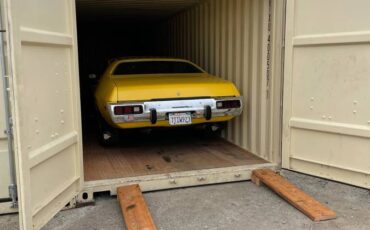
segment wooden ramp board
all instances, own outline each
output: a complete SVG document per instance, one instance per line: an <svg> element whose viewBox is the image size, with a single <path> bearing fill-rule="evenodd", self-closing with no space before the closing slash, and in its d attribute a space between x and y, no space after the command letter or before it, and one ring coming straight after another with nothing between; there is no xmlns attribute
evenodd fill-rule
<svg viewBox="0 0 370 230"><path fill-rule="evenodd" d="M336 218L336 213L325 206L292 184L281 176L277 174L273 171L269 169L261 169L252 171L252 182L259 186L261 182L270 188L287 201L292 205L314 221L320 221L332 219Z"/></svg>
<svg viewBox="0 0 370 230"><path fill-rule="evenodd" d="M135 185L124 186L117 189L117 195L121 208L122 212L126 225L127 230L156 230L156 227L150 213L143 196L139 185L135 184Z"/></svg>

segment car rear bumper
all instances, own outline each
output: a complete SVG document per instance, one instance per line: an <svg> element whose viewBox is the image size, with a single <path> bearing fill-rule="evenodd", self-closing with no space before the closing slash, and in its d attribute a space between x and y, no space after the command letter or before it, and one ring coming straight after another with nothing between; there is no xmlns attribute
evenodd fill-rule
<svg viewBox="0 0 370 230"><path fill-rule="evenodd" d="M108 104L107 108L113 123L117 124L128 123L139 123L148 122L153 125L159 123L163 124L164 121L168 121L168 114L173 113L182 113L184 112L191 113L192 119L197 120L203 120L206 122L210 122L214 119L218 120L223 117L228 117L228 118L237 116L241 114L243 109L243 102L242 97L225 97L221 98L212 98L190 99L157 100L153 101L133 102L125 102L114 104ZM120 115L116 115L114 111L116 106L142 106L142 113L138 114ZM229 100L240 100L240 107L228 109L217 109L217 101L226 101Z"/></svg>

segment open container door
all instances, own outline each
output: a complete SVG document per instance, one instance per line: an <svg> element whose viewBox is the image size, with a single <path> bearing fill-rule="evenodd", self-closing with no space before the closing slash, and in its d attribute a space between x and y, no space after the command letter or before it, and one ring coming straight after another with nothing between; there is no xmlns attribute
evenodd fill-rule
<svg viewBox="0 0 370 230"><path fill-rule="evenodd" d="M12 102L15 125L14 134L16 150L19 195L20 229L39 229L45 224L60 210L80 192L83 183L79 91L76 38L75 17L75 2L71 0L62 1L38 0L7 0L7 7L11 54L12 75L11 80L14 97Z"/></svg>
<svg viewBox="0 0 370 230"><path fill-rule="evenodd" d="M343 182L370 189L370 92L370 22L368 18L370 14L370 1L366 0L351 1L345 0L287 0L286 47L284 95L283 167L297 171Z"/></svg>

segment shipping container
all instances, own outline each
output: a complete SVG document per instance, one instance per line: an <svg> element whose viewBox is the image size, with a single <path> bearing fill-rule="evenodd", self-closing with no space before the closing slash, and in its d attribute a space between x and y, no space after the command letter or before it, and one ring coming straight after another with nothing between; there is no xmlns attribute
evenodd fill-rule
<svg viewBox="0 0 370 230"><path fill-rule="evenodd" d="M15 161L21 229L39 229L65 206L93 200L94 193L109 191L113 196L118 186L136 183L145 191L248 180L253 169L262 168L280 169L281 167L370 189L370 111L368 107L370 100L370 19L370 2L366 0L351 1L345 0L133 0L122 1L75 0L4 0L2 2L4 35L3 44L6 81L9 85L4 101L9 103L11 119L1 112L0 117L13 127L11 135L0 134L1 179L0 196L7 198L8 183L12 181L12 155ZM216 139L189 137L180 132L160 135L133 134L125 137L122 144L109 149L101 147L94 138L95 128L94 103L92 98L93 84L88 74L101 74L107 64L107 59L121 56L166 56L183 58L193 61L212 74L234 82L244 97L244 113L229 124L222 136Z"/></svg>

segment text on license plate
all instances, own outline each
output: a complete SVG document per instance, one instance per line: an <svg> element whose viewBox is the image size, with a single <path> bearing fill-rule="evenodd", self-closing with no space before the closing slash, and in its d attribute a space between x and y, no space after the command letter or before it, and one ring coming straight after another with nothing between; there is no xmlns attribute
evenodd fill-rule
<svg viewBox="0 0 370 230"><path fill-rule="evenodd" d="M170 113L169 116L169 124L172 125L183 125L192 124L192 120L191 113Z"/></svg>

